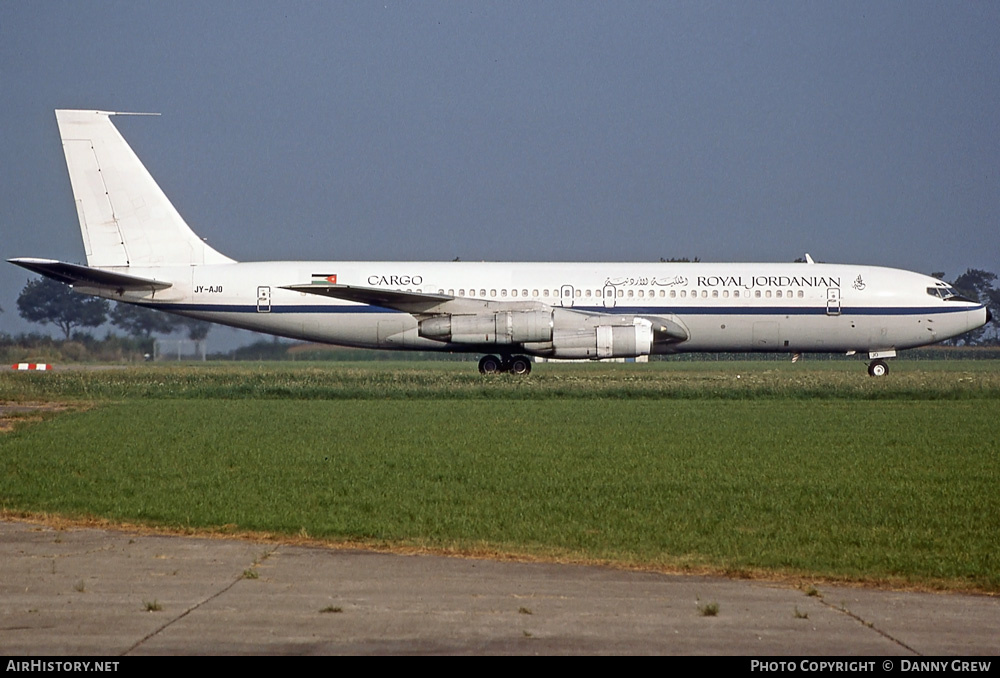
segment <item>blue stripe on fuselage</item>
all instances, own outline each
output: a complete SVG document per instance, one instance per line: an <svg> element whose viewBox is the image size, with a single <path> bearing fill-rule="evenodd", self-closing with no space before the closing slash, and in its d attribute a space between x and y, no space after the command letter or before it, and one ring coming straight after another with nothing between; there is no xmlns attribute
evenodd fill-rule
<svg viewBox="0 0 1000 678"><path fill-rule="evenodd" d="M657 315L662 314L695 315L827 315L827 307L754 307L732 306L662 307L619 306L611 308L578 305L570 307L552 307L589 312L622 315ZM405 312L371 305L344 306L340 305L280 305L272 304L269 311L260 311L261 314L342 314L403 313ZM972 307L841 307L838 315L921 315L964 312L981 310L984 305ZM162 311L231 313L258 313L257 305L235 304L152 303L143 305Z"/></svg>

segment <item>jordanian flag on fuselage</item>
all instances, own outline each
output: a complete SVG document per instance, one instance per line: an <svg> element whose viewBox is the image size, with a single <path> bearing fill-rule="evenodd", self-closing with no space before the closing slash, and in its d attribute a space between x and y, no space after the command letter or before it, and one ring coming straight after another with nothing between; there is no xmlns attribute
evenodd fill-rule
<svg viewBox="0 0 1000 678"><path fill-rule="evenodd" d="M337 274L312 274L312 284L317 285L333 285L337 284Z"/></svg>

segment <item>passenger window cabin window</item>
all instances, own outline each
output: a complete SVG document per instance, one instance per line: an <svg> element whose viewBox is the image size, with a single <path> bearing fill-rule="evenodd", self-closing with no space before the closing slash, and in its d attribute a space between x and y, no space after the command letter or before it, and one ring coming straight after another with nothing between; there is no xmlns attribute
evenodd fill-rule
<svg viewBox="0 0 1000 678"><path fill-rule="evenodd" d="M480 293L479 293L481 297L485 297L486 295L486 290L484 289L480 289ZM495 291L494 294L495 296Z"/></svg>
<svg viewBox="0 0 1000 678"><path fill-rule="evenodd" d="M803 290L799 290L797 294L797 295L799 298L803 298L804 297L804 293Z"/></svg>
<svg viewBox="0 0 1000 678"><path fill-rule="evenodd" d="M508 290L504 289L502 290L501 291L501 296L503 297L507 297L507 291Z"/></svg>
<svg viewBox="0 0 1000 678"><path fill-rule="evenodd" d="M624 295L624 291L619 289L618 291L617 289L617 296L618 298L622 298Z"/></svg>
<svg viewBox="0 0 1000 678"><path fill-rule="evenodd" d="M781 290L777 290L776 293L776 297L778 298L782 298L782 292Z"/></svg>
<svg viewBox="0 0 1000 678"><path fill-rule="evenodd" d="M761 291L759 290L755 290L755 294L753 295L757 298L760 298L761 296Z"/></svg>

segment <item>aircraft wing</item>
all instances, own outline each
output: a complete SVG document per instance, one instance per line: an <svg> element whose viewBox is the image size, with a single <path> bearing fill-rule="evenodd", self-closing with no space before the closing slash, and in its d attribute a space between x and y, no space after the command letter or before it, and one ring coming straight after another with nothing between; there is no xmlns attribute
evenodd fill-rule
<svg viewBox="0 0 1000 678"><path fill-rule="evenodd" d="M410 292L337 284L298 284L281 287L285 289L392 309L413 314L469 314L505 311L541 310L549 307L539 302L502 302L432 293Z"/></svg>
<svg viewBox="0 0 1000 678"><path fill-rule="evenodd" d="M46 259L26 258L15 258L8 261L34 272L72 286L113 290L121 292L128 290L161 290L171 287L172 283L75 264Z"/></svg>
<svg viewBox="0 0 1000 678"><path fill-rule="evenodd" d="M631 322L632 316L620 316L598 312L556 307L538 301L500 301L462 297L441 294L398 291L337 284L300 284L283 286L283 289L314 294L387 308L420 316L469 316L478 315L486 318L500 314L514 314L538 311L561 314L561 318L574 318L574 326L595 326L611 319L614 323ZM674 343L689 339L688 332L673 314L638 315L650 324L655 342Z"/></svg>

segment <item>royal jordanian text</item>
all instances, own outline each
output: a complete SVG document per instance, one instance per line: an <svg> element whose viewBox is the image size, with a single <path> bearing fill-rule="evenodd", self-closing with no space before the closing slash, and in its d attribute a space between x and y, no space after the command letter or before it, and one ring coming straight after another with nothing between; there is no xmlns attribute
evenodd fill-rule
<svg viewBox="0 0 1000 678"><path fill-rule="evenodd" d="M758 287L840 287L842 280L838 277L816 276L697 276L697 287L739 287L747 289Z"/></svg>

